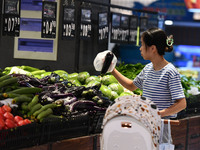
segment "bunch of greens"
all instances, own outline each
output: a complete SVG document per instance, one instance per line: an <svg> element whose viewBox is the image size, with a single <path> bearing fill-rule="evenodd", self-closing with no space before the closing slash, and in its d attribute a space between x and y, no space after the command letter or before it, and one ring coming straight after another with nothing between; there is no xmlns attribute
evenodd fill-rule
<svg viewBox="0 0 200 150"><path fill-rule="evenodd" d="M123 62L121 62L116 68L119 72L128 78L133 80L137 75L141 72L145 65L140 64L142 63L132 64L126 64Z"/></svg>
<svg viewBox="0 0 200 150"><path fill-rule="evenodd" d="M145 65L140 64L142 63L132 64L126 64L123 62L121 62L116 68L121 74L128 78L132 80L141 72ZM138 89L133 92L138 95L142 95L142 90Z"/></svg>

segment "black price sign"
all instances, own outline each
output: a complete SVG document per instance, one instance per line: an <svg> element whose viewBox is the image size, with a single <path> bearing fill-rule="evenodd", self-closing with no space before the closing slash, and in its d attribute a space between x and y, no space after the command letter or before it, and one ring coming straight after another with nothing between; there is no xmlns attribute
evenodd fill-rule
<svg viewBox="0 0 200 150"><path fill-rule="evenodd" d="M19 0L4 0L4 6L3 23L3 35L14 36L19 36L20 32L20 5L21 1Z"/></svg>
<svg viewBox="0 0 200 150"><path fill-rule="evenodd" d="M148 18L146 17L140 17L139 21L140 19L139 23L140 31L139 30L140 34L140 38L142 34L148 27ZM140 42L141 42L141 41L140 40Z"/></svg>
<svg viewBox="0 0 200 150"><path fill-rule="evenodd" d="M130 16L130 30L129 35L130 33L129 38L129 43L134 43L135 44L137 40L137 35L138 21L138 17L136 16Z"/></svg>
<svg viewBox="0 0 200 150"><path fill-rule="evenodd" d="M55 38L56 36L56 26L57 22L56 21L57 3L55 2L51 2L43 1L42 14L42 30L41 35L42 33L42 38Z"/></svg>
<svg viewBox="0 0 200 150"><path fill-rule="evenodd" d="M121 38L121 34L120 23L121 16L120 18L121 15L116 13L112 13L112 17L111 28L111 42L119 42Z"/></svg>
<svg viewBox="0 0 200 150"><path fill-rule="evenodd" d="M82 8L81 11L81 22L80 33L80 37L85 39L90 38L91 38L92 27L91 22L91 16L92 14L91 9Z"/></svg>
<svg viewBox="0 0 200 150"><path fill-rule="evenodd" d="M140 21L139 25L140 27L140 31L143 31L147 29L148 27L148 18L146 17L140 17Z"/></svg>
<svg viewBox="0 0 200 150"><path fill-rule="evenodd" d="M129 38L129 16L127 15L121 15L120 24L121 34L120 41L123 42L128 42Z"/></svg>
<svg viewBox="0 0 200 150"><path fill-rule="evenodd" d="M74 7L70 7L64 6L63 9L63 18L62 33L62 37L65 38L74 38L75 36L75 9Z"/></svg>
<svg viewBox="0 0 200 150"><path fill-rule="evenodd" d="M109 32L108 21L108 13L106 12L104 13L99 13L98 16L98 29L99 37L99 41L106 40L108 39Z"/></svg>

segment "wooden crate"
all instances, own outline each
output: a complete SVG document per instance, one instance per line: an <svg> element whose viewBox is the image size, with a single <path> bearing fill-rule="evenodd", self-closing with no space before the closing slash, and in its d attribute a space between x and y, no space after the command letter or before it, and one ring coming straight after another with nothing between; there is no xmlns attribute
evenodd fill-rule
<svg viewBox="0 0 200 150"><path fill-rule="evenodd" d="M174 146L175 144L175 149L178 150L185 150L187 141L187 119L182 119L184 120L180 120L180 125L172 125L171 127L171 131L173 142Z"/></svg>
<svg viewBox="0 0 200 150"><path fill-rule="evenodd" d="M188 124L188 150L200 150L200 117L193 117L188 120L189 121Z"/></svg>

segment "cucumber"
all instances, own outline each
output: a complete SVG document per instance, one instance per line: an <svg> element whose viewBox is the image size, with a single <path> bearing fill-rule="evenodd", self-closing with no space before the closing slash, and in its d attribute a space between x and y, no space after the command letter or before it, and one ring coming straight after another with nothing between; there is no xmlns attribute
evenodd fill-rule
<svg viewBox="0 0 200 150"><path fill-rule="evenodd" d="M3 93L4 98L14 98L20 96L20 94L12 93Z"/></svg>
<svg viewBox="0 0 200 150"><path fill-rule="evenodd" d="M32 98L33 98L33 94L21 94L11 93L7 92L9 93L3 93L3 97L6 98L14 98L20 96L26 96Z"/></svg>
<svg viewBox="0 0 200 150"><path fill-rule="evenodd" d="M39 70L31 72L32 75L40 75L46 72L45 70Z"/></svg>
<svg viewBox="0 0 200 150"><path fill-rule="evenodd" d="M30 115L31 115L36 111L38 110L43 106L39 103L36 104L32 107L28 113Z"/></svg>
<svg viewBox="0 0 200 150"><path fill-rule="evenodd" d="M21 105L21 109L25 111L28 111L28 102L23 102Z"/></svg>
<svg viewBox="0 0 200 150"><path fill-rule="evenodd" d="M8 85L12 84L17 83L18 79L19 78L13 77L11 78L9 78L4 80L0 82L0 88L1 88Z"/></svg>
<svg viewBox="0 0 200 150"><path fill-rule="evenodd" d="M22 88L11 91L11 93L22 94L32 94L42 92L42 88L32 87L22 87Z"/></svg>
<svg viewBox="0 0 200 150"><path fill-rule="evenodd" d="M12 78L10 75L5 75L0 77L0 82L7 79Z"/></svg>
<svg viewBox="0 0 200 150"><path fill-rule="evenodd" d="M34 67L22 65L20 68L27 71L31 72L36 71L40 70L39 69Z"/></svg>
<svg viewBox="0 0 200 150"><path fill-rule="evenodd" d="M39 100L39 95L35 95L32 100L28 105L28 109L30 110L33 106L37 104Z"/></svg>
<svg viewBox="0 0 200 150"><path fill-rule="evenodd" d="M50 103L52 104L48 104L41 107L43 108L41 108L37 111L33 113L33 116L37 116L43 111L47 110L49 108L53 109L53 108L57 107L57 105L53 103Z"/></svg>
<svg viewBox="0 0 200 150"><path fill-rule="evenodd" d="M53 110L50 108L46 109L46 110L41 112L37 117L38 120L40 120L46 117L51 114L53 114Z"/></svg>
<svg viewBox="0 0 200 150"><path fill-rule="evenodd" d="M55 114L51 114L46 117L47 118L57 118L62 119L63 117L64 116L53 115Z"/></svg>
<svg viewBox="0 0 200 150"><path fill-rule="evenodd" d="M32 99L32 98L25 96L21 95L19 96L14 98L12 101L13 104L18 103L26 102L30 102Z"/></svg>

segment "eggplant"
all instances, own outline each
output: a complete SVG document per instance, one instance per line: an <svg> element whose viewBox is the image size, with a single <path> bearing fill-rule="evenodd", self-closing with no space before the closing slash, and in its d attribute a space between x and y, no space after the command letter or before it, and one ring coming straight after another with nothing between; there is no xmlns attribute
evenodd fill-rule
<svg viewBox="0 0 200 150"><path fill-rule="evenodd" d="M69 111L72 112L76 110L84 110L84 109L88 110L88 111L92 109L92 111L95 105L96 107L96 103L92 102L94 101L86 100L79 100L73 103L68 106L69 107Z"/></svg>
<svg viewBox="0 0 200 150"><path fill-rule="evenodd" d="M103 75L107 72L110 66L113 59L114 55L112 52L108 52L105 57L105 59L101 72L102 76Z"/></svg>
<svg viewBox="0 0 200 150"><path fill-rule="evenodd" d="M77 98L75 97L68 97L64 99L64 103L62 104L67 105L69 105L75 102L76 100L77 102Z"/></svg>
<svg viewBox="0 0 200 150"><path fill-rule="evenodd" d="M57 94L53 94L49 97L56 99L65 98L71 96L69 97L73 97L75 96L71 93L58 93L60 94L55 93Z"/></svg>

